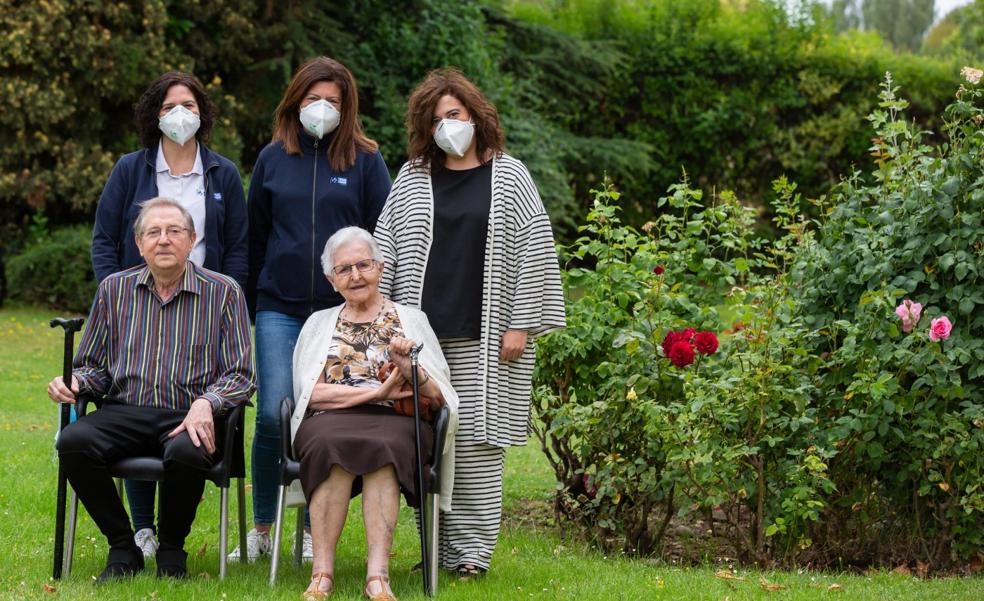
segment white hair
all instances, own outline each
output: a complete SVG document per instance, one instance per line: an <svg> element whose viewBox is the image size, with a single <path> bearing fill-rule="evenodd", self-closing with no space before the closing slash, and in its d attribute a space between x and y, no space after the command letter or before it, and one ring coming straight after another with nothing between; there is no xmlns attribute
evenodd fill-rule
<svg viewBox="0 0 984 601"><path fill-rule="evenodd" d="M383 256L377 242L369 232L362 228L355 226L350 226L338 230L327 241L321 257L323 272L327 276L331 276L334 265L333 255L341 248L352 243L363 243L369 248L373 260L383 263Z"/></svg>
<svg viewBox="0 0 984 601"><path fill-rule="evenodd" d="M147 215L151 210L164 207L171 207L179 210L185 222L185 226L190 233L194 234L195 230L193 218L186 208L181 205L177 200L165 197L156 197L139 203L140 210L134 224L134 235L139 238L143 232L143 226Z"/></svg>

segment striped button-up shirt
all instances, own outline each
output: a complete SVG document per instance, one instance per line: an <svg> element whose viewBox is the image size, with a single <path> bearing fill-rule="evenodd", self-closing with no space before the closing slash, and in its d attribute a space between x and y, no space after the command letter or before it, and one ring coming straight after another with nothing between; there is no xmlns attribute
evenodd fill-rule
<svg viewBox="0 0 984 601"><path fill-rule="evenodd" d="M197 398L207 398L215 411L227 404L238 404L249 400L256 386L250 341L250 331L244 295L238 285L230 278L187 262L185 272L175 294L165 302L157 295L149 267L139 266L109 276L100 284L74 360L74 373L83 391L106 396L127 404L155 408L188 409Z"/></svg>

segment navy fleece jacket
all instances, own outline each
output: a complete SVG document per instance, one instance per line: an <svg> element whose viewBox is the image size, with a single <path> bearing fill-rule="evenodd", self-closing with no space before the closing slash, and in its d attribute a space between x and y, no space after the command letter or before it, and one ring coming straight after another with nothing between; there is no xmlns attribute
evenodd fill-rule
<svg viewBox="0 0 984 601"><path fill-rule="evenodd" d="M289 155L280 143L270 143L260 152L251 177L248 195L249 223L249 276L246 291L250 312L271 310L305 319L316 311L340 304L343 299L332 288L323 273L320 258L329 237L343 227L358 226L372 232L390 191L391 182L387 168L379 152L358 152L355 164L345 171L337 172L331 168L326 150L328 138L318 141L309 135L301 133L301 155Z"/></svg>
<svg viewBox="0 0 984 601"><path fill-rule="evenodd" d="M133 227L140 209L139 203L158 196L156 164L158 147L155 143L153 148L140 150L123 156L115 165L101 195L96 211L91 252L94 274L100 282L109 275L145 263L136 246ZM204 170L206 209L205 229L206 251L203 267L232 277L242 286L246 285L248 248L247 243L248 230L246 206L240 174L236 166L228 159L210 150L199 142Z"/></svg>

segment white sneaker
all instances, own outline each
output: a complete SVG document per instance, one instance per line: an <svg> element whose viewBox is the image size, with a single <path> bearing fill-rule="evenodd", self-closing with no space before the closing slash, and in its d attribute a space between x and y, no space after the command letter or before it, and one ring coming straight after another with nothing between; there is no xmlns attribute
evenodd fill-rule
<svg viewBox="0 0 984 601"><path fill-rule="evenodd" d="M262 555L269 555L272 549L272 541L269 532L259 532L255 527L246 534L247 557L250 562L254 561ZM229 560L239 560L241 554L240 547L238 546L227 556Z"/></svg>
<svg viewBox="0 0 984 601"><path fill-rule="evenodd" d="M144 528L137 531L134 536L134 542L141 551L145 559L147 559L155 557L159 544L155 537L154 532L151 528Z"/></svg>
<svg viewBox="0 0 984 601"><path fill-rule="evenodd" d="M306 562L313 562L314 557L313 548L313 540L311 534L306 531L303 532L302 553L302 560Z"/></svg>

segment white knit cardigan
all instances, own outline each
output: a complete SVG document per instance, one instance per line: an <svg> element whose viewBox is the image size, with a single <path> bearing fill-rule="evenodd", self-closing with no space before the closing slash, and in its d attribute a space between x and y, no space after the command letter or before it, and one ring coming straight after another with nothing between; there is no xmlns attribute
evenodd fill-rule
<svg viewBox="0 0 984 601"><path fill-rule="evenodd" d="M445 402L450 409L451 417L444 445L441 485L442 489L441 510L447 512L451 511L451 496L454 478L454 439L458 423L458 397L451 385L449 369L441 351L438 341L424 313L420 310L394 303L401 325L404 337L424 345L418 358L421 365L441 389ZM293 387L296 406L291 418L291 440L293 441L305 414L314 387L322 373L342 305L314 313L307 319L297 340L293 356ZM289 504L299 504L304 497L298 482L294 482L289 493Z"/></svg>
<svg viewBox="0 0 984 601"><path fill-rule="evenodd" d="M519 160L504 154L493 160L491 200L483 273L483 297L479 373L455 377L475 377L481 381L483 406L477 407L474 432L459 432L458 439L467 444L486 444L503 447L525 444L529 434L531 382L535 358L535 337L565 327L565 305L551 225L535 185L526 168ZM374 235L380 246L387 264L380 282L380 290L396 302L419 308L432 240L434 203L429 170L406 163L401 168L376 226ZM526 330L530 334L523 355L516 361L499 361L501 338L506 329ZM457 265L458 270L477 269L478 265ZM454 262L456 257L445 257L441 259Z"/></svg>

